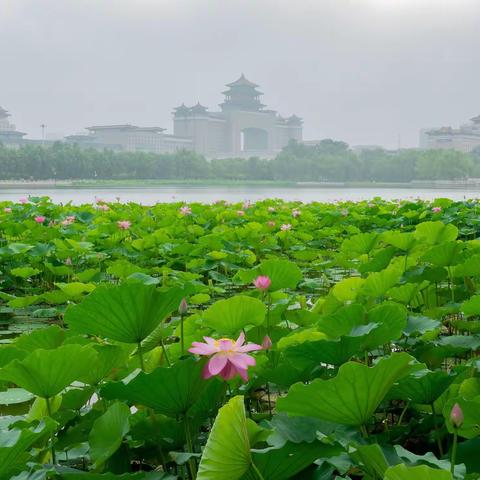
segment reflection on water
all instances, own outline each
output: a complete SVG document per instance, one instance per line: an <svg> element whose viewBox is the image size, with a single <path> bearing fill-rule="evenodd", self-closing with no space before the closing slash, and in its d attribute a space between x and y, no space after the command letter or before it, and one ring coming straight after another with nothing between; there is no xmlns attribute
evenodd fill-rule
<svg viewBox="0 0 480 480"><path fill-rule="evenodd" d="M456 200L480 197L480 191L473 189L457 189L439 188L433 189L399 188L358 188L336 187L331 188L256 186L237 186L233 187L185 185L169 185L156 187L140 188L128 188L124 187L112 188L30 188L0 189L0 201L9 200L15 201L22 197L30 195L35 196L48 196L54 201L60 203L71 202L75 204L92 203L97 198L113 202L119 198L121 202L135 202L147 205L163 202L194 202L211 203L218 200L237 202L248 200L254 201L269 198L275 198L294 201L309 202L317 201L330 203L338 200L357 201L381 197L385 199L432 199L441 197Z"/></svg>

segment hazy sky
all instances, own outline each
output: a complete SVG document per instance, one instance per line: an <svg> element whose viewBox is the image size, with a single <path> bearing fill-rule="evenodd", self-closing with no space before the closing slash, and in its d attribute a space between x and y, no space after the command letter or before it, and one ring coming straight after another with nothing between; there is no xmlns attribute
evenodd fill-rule
<svg viewBox="0 0 480 480"><path fill-rule="evenodd" d="M171 109L184 101L189 106L199 101L214 110L222 100L221 91L242 72L251 80L261 85L264 103L284 115L295 113L304 119L304 138L313 139L330 137L354 144L379 144L396 148L400 137L402 146L417 146L420 127L457 125L480 112L480 0L0 0L0 105L10 110L18 129L39 138L41 123L47 124L47 132L76 133L87 125L114 123L160 126L172 131Z"/></svg>

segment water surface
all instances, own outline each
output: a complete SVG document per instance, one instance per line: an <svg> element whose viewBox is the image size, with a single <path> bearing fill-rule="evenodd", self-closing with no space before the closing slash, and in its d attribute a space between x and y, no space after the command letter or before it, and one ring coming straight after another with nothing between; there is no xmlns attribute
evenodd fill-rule
<svg viewBox="0 0 480 480"><path fill-rule="evenodd" d="M76 188L33 188L29 186L14 188L0 188L0 201L8 200L17 201L20 197L37 196L49 196L54 202L61 203L71 202L75 204L92 203L97 198L108 201L134 202L149 205L161 202L194 202L211 203L217 200L224 200L232 202L239 202L247 200L255 201L270 198L276 198L291 201L313 202L314 201L330 203L338 200L353 201L367 200L376 197L381 197L385 199L412 199L419 198L427 200L441 197L456 200L460 200L480 197L480 190L472 188L442 188L428 189L416 188L354 187L304 187L252 186L230 186L167 185L163 186L140 188L117 187L111 188L102 187Z"/></svg>

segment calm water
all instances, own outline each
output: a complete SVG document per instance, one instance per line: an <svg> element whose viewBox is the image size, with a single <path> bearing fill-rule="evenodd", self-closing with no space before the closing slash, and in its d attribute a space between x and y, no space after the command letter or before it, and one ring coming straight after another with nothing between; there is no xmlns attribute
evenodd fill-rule
<svg viewBox="0 0 480 480"><path fill-rule="evenodd" d="M226 200L232 202L239 202L247 200L253 201L270 198L308 202L316 201L323 202L333 202L337 200L346 200L357 201L381 197L385 199L412 199L416 198L431 199L440 197L458 200L480 197L480 189L458 189L438 188L434 189L390 188L304 187L246 186L225 187L217 186L193 186L183 185L179 186L169 185L165 186L142 188L35 188L30 187L10 189L0 188L0 201L8 200L17 201L20 197L35 196L49 196L54 202L65 203L71 201L75 204L92 203L97 197L106 201L114 201L119 197L121 202L135 202L147 205L163 202L194 202L211 203L217 200Z"/></svg>

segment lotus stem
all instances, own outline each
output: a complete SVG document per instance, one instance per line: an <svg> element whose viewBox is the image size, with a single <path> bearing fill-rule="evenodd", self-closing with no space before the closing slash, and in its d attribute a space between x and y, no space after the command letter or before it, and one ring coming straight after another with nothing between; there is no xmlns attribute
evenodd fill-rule
<svg viewBox="0 0 480 480"><path fill-rule="evenodd" d="M138 353L140 364L141 370L144 371L145 371L145 367L143 355L142 349L141 342L138 342Z"/></svg>
<svg viewBox="0 0 480 480"><path fill-rule="evenodd" d="M194 453L193 448L193 444L188 417L185 415L183 418L184 430L185 434L188 453ZM196 463L194 458L190 458L188 462L190 473L191 479L194 480L196 477Z"/></svg>
<svg viewBox="0 0 480 480"><path fill-rule="evenodd" d="M431 406L433 417L434 428L436 440L440 456L443 456L443 449L440 437L440 433L437 426L436 418L436 414L433 402Z"/></svg>
<svg viewBox="0 0 480 480"><path fill-rule="evenodd" d="M254 462L251 463L252 467L256 475L258 480L264 480L264 478L263 476L256 466Z"/></svg>
<svg viewBox="0 0 480 480"><path fill-rule="evenodd" d="M56 455L54 443L55 435L54 431L53 430L50 436L51 443L51 447L52 463L56 465ZM47 397L45 398L48 415L51 419L52 418L52 414L50 402L50 399L51 398Z"/></svg>
<svg viewBox="0 0 480 480"><path fill-rule="evenodd" d="M454 471L456 460L457 448L458 438L457 427L454 427L453 438L453 444L451 454L451 470L452 478L454 475Z"/></svg>

